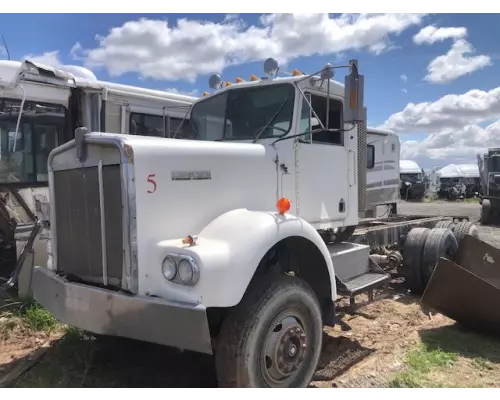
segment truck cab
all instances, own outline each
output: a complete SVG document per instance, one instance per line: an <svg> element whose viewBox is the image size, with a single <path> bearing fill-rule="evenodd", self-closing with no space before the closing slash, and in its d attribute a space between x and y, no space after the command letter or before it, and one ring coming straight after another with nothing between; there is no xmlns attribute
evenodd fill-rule
<svg viewBox="0 0 500 400"><path fill-rule="evenodd" d="M482 192L481 199L481 219L484 224L498 224L500 221L500 148L490 148L482 157L478 154L478 165L481 181Z"/></svg>
<svg viewBox="0 0 500 400"><path fill-rule="evenodd" d="M366 168L366 110L363 105L363 76L359 74L357 60L342 67L349 69L343 85L332 79L334 68L330 65L309 76L296 70L281 79L277 62L271 58L264 63L267 77L233 84L224 83L217 75L209 81L214 92L197 101L190 110L190 120L197 140L160 138L75 130L75 139L52 150L48 160L52 249L52 264L34 269L33 296L62 322L96 333L122 336L215 355L220 386L257 387L306 387L319 363L324 323L334 323L337 291L345 290L351 295L388 279L369 258L370 246L339 242L335 234L344 228L356 226L364 211Z"/></svg>

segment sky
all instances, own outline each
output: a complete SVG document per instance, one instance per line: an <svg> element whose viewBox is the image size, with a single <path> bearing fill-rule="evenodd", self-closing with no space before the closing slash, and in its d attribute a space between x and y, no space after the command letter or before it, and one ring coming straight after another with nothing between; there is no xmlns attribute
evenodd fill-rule
<svg viewBox="0 0 500 400"><path fill-rule="evenodd" d="M5 38L11 59L20 60L29 58L53 65L82 65L92 70L98 79L126 84L199 96L208 89L208 76L219 72L224 80L249 79L251 74L263 76L263 61L270 56L276 58L285 69L312 73L321 69L326 63L339 64L354 58L359 60L360 73L365 74L365 103L368 109L368 125L392 130L401 136L401 158L415 160L424 168L456 163L476 163L476 154L490 147L500 147L500 59L498 14L169 14L130 14L0 14L0 32ZM6 59L8 54L0 44L0 57ZM338 78L343 83L343 75Z"/></svg>

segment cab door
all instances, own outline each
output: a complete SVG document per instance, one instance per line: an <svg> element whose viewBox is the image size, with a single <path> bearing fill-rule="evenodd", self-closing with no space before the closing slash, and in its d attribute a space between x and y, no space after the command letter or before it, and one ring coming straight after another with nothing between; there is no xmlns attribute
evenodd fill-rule
<svg viewBox="0 0 500 400"><path fill-rule="evenodd" d="M296 153L297 195L297 214L319 229L324 229L342 226L347 215L349 203L349 186L348 155L344 145L345 133L324 131L318 133L301 136L298 140L298 149ZM298 123L299 133L304 133L312 129L320 129L317 116L326 127L327 103L326 93L306 93L307 100L303 99ZM329 129L338 129L343 126L342 115L342 102L334 98L330 98L329 107ZM308 100L315 113L311 111Z"/></svg>

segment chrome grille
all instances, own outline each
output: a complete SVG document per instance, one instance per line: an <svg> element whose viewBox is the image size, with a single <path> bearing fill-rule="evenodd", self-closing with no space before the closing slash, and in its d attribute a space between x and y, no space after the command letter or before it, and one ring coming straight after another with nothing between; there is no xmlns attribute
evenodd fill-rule
<svg viewBox="0 0 500 400"><path fill-rule="evenodd" d="M55 213L55 229L57 266L58 272L75 277L85 282L104 283L103 274L101 222L98 166L54 172L53 186ZM116 286L121 286L123 264L123 223L122 216L123 210L120 165L109 165L102 168L105 232L106 238L107 280L109 285Z"/></svg>

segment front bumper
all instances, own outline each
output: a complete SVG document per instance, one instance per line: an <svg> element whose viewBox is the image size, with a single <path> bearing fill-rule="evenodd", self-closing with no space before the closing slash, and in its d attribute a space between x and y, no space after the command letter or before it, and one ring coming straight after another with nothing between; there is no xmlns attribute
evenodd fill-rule
<svg viewBox="0 0 500 400"><path fill-rule="evenodd" d="M34 267L32 286L35 299L40 303L61 322L96 334L117 336L140 340L198 352L212 354L212 346L205 306L174 302L170 302L157 298L122 294L112 291L82 284L70 282L44 267Z"/></svg>

